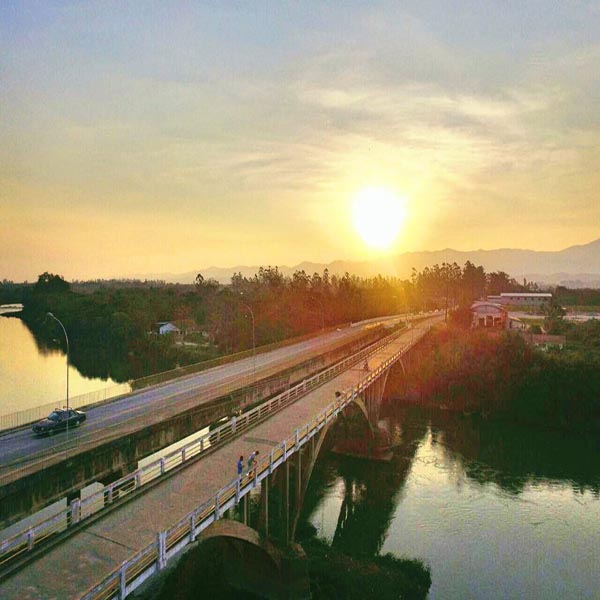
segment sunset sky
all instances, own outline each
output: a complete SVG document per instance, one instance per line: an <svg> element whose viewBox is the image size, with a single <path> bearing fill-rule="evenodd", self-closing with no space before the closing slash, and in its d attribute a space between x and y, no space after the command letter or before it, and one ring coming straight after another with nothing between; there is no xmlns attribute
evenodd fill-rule
<svg viewBox="0 0 600 600"><path fill-rule="evenodd" d="M0 279L31 280L46 269L70 279L188 271L205 267L247 264L293 265L303 261L357 260L406 251L511 247L554 250L600 238L600 3L591 1L403 2L15 2L0 2ZM396 240L384 248L365 242L357 230L353 205L366 188L397 198L401 207Z"/></svg>

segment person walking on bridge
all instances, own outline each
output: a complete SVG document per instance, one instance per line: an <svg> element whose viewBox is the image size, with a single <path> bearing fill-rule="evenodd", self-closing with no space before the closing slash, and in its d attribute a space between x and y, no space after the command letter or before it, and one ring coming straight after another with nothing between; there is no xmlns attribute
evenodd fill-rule
<svg viewBox="0 0 600 600"><path fill-rule="evenodd" d="M248 466L248 474L249 476L253 476L257 461L256 458L259 453L259 450L254 450L256 451L252 452L248 458L247 464Z"/></svg>
<svg viewBox="0 0 600 600"><path fill-rule="evenodd" d="M243 472L243 457L241 454L237 463L237 473L239 479L242 476Z"/></svg>

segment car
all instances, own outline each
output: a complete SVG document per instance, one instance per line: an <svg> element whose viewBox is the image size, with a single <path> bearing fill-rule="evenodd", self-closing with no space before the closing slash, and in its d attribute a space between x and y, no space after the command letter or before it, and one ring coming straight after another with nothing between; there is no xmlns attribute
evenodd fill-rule
<svg viewBox="0 0 600 600"><path fill-rule="evenodd" d="M82 411L71 409L59 409L57 408L45 419L34 424L32 427L33 432L38 435L52 435L56 432L77 427L86 420L86 414Z"/></svg>

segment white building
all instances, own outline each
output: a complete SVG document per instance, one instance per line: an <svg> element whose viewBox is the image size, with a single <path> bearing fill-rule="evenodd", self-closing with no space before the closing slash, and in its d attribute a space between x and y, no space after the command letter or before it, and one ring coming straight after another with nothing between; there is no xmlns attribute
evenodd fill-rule
<svg viewBox="0 0 600 600"><path fill-rule="evenodd" d="M160 322L156 325L158 325L158 331L159 335L171 334L175 334L179 335L182 331L172 323L168 322Z"/></svg>
<svg viewBox="0 0 600 600"><path fill-rule="evenodd" d="M504 305L512 305L522 307L527 307L538 308L550 304L552 300L552 293L536 293L514 292L509 293L500 293L500 302Z"/></svg>
<svg viewBox="0 0 600 600"><path fill-rule="evenodd" d="M490 328L516 330L525 330L526 326L524 322L508 313L500 304L496 303L478 301L473 303L471 307L472 318L471 325L472 328Z"/></svg>

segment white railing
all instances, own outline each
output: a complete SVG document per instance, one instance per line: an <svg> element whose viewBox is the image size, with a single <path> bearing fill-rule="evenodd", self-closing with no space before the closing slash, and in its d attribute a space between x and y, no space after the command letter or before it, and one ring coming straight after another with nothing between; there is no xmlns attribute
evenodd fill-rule
<svg viewBox="0 0 600 600"><path fill-rule="evenodd" d="M49 537L61 532L127 495L178 466L228 441L274 413L294 402L309 391L321 385L358 362L378 351L404 333L403 329L375 343L329 368L238 416L233 416L225 423L187 444L142 467L83 499L74 499L68 507L53 516L14 534L0 542L0 567L32 550Z"/></svg>
<svg viewBox="0 0 600 600"><path fill-rule="evenodd" d="M221 517L226 511L239 503L241 499L305 444L340 413L356 396L367 388L416 343L430 329L427 329L373 371L356 385L340 394L335 400L304 426L295 430L294 434L274 448L267 457L258 464L252 475L248 474L238 477L222 488L209 500L188 514L175 525L166 531L158 532L156 540L127 561L83 596L83 600L110 600L114 598L123 599L137 588L148 578L165 567L168 561L196 539L200 533Z"/></svg>

